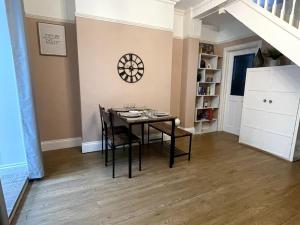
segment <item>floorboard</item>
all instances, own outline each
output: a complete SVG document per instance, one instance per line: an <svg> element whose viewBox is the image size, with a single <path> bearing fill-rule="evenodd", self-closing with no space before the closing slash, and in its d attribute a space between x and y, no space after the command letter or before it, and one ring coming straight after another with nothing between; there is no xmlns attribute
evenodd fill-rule
<svg viewBox="0 0 300 225"><path fill-rule="evenodd" d="M132 180L127 178L127 151L119 150L117 157L116 179L111 179L111 167L104 167L104 160L100 153L93 153L82 155L79 148L54 151L44 153L44 158L47 176L43 180L32 183L31 187L15 222L16 225L120 225L159 225L163 224L214 225L293 225L300 224L300 162L290 163L246 146L238 144L237 137L224 133L201 135L193 137L192 159L189 163L185 157L177 158L174 169L169 169L167 154L159 143L143 147L143 172L138 172L137 154L135 157ZM181 148L187 148L188 141L179 140L176 145Z"/></svg>

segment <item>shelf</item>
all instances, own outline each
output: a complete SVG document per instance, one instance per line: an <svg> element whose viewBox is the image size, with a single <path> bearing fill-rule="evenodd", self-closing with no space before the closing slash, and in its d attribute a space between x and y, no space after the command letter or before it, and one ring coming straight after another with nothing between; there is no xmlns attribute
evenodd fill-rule
<svg viewBox="0 0 300 225"><path fill-rule="evenodd" d="M197 97L219 97L219 95L197 95Z"/></svg>
<svg viewBox="0 0 300 225"><path fill-rule="evenodd" d="M221 71L221 69L207 68L197 68L200 70L206 70L217 71Z"/></svg>
<svg viewBox="0 0 300 225"><path fill-rule="evenodd" d="M196 110L200 110L213 109L218 109L220 107L211 107L203 108L199 107L197 108L196 109Z"/></svg>
<svg viewBox="0 0 300 225"><path fill-rule="evenodd" d="M211 54L204 53L200 53L200 55L208 58L219 57L217 58L222 58L222 56Z"/></svg>
<svg viewBox="0 0 300 225"><path fill-rule="evenodd" d="M200 84L220 84L220 82L200 82L202 81L198 82Z"/></svg>
<svg viewBox="0 0 300 225"><path fill-rule="evenodd" d="M203 119L194 121L196 122L194 123L205 122L213 122L218 120L215 118L211 120Z"/></svg>

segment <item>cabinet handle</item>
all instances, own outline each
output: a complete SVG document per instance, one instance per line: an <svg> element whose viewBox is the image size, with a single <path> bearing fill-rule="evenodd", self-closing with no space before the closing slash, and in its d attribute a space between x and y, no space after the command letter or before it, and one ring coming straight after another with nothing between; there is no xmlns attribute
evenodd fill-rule
<svg viewBox="0 0 300 225"><path fill-rule="evenodd" d="M269 104L272 104L274 102L271 100L269 100Z"/></svg>
<svg viewBox="0 0 300 225"><path fill-rule="evenodd" d="M268 101L265 99L263 99L263 102L266 103Z"/></svg>

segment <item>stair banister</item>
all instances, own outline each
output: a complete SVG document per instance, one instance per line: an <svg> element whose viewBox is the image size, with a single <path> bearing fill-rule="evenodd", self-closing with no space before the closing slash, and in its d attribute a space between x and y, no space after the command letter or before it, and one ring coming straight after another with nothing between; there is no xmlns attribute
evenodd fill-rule
<svg viewBox="0 0 300 225"><path fill-rule="evenodd" d="M285 16L286 10L286 0L283 0L283 3L280 15L280 17L283 21Z"/></svg>
<svg viewBox="0 0 300 225"><path fill-rule="evenodd" d="M293 0L293 4L292 9L289 20L289 24L292 25L294 24L295 14L295 12L296 0Z"/></svg>
<svg viewBox="0 0 300 225"><path fill-rule="evenodd" d="M268 10L268 6L269 0L265 0L264 5L264 9L267 10Z"/></svg>
<svg viewBox="0 0 300 225"><path fill-rule="evenodd" d="M278 0L274 0L272 8L272 14L275 15L276 15L278 4Z"/></svg>

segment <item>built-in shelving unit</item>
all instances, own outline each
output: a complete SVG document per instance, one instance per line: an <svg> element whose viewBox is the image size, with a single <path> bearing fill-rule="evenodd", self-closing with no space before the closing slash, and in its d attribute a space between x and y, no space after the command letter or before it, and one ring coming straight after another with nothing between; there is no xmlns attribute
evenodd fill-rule
<svg viewBox="0 0 300 225"><path fill-rule="evenodd" d="M212 54L200 53L198 67L196 95L195 114L195 133L204 133L213 132L217 131L218 125L218 115L220 103L220 88L222 76L222 72L221 68L222 62L222 57ZM204 65L203 60L205 63Z"/></svg>

